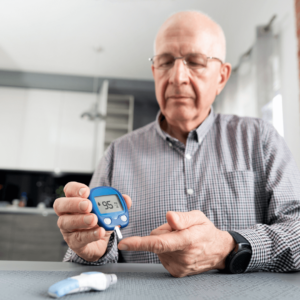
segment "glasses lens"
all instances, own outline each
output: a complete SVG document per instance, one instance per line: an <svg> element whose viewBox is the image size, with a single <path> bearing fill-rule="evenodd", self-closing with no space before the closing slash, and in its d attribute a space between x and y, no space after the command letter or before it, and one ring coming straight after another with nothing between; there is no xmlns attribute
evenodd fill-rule
<svg viewBox="0 0 300 300"><path fill-rule="evenodd" d="M207 65L207 58L205 55L199 54L188 54L185 59L186 63L189 68L194 69L205 68Z"/></svg>
<svg viewBox="0 0 300 300"><path fill-rule="evenodd" d="M172 55L166 54L161 55L155 56L153 60L154 68L161 69L168 69L172 67L174 63L174 59Z"/></svg>

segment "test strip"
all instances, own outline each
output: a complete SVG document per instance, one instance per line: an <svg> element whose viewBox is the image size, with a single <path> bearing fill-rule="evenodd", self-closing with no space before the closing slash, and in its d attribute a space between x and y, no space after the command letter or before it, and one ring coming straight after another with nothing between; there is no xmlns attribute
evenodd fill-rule
<svg viewBox="0 0 300 300"><path fill-rule="evenodd" d="M121 232L119 226L116 226L115 229L117 236L118 240L121 240L123 237Z"/></svg>

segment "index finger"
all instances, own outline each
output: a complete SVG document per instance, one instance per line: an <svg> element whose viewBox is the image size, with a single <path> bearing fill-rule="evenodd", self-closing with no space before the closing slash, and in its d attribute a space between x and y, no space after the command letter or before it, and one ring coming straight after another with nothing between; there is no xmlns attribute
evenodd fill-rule
<svg viewBox="0 0 300 300"><path fill-rule="evenodd" d="M89 187L84 184L76 182L68 182L64 188L64 192L66 197L77 197L86 198L88 197L90 192Z"/></svg>
<svg viewBox="0 0 300 300"><path fill-rule="evenodd" d="M158 254L167 252L171 252L185 249L188 246L193 242L189 239L189 235L186 229L181 231L172 231L174 232L158 235L154 235L142 237L132 237L126 238L121 241L118 246L119 250L134 251L145 251L152 252Z"/></svg>
<svg viewBox="0 0 300 300"><path fill-rule="evenodd" d="M164 224L155 229L151 231L150 235L159 235L172 232L173 230L171 226L167 223Z"/></svg>

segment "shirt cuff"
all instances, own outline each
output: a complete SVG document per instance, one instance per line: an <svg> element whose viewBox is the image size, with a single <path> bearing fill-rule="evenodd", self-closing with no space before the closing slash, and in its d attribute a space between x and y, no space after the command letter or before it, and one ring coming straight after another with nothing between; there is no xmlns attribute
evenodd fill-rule
<svg viewBox="0 0 300 300"><path fill-rule="evenodd" d="M109 263L117 263L118 261L118 257L117 238L115 232L113 232L110 237L108 244L107 249L104 255L98 260L94 262L90 262L85 260L79 256L70 248L67 251L64 257L63 262L73 262L88 265L93 265L98 266L103 265Z"/></svg>
<svg viewBox="0 0 300 300"><path fill-rule="evenodd" d="M233 230L240 234L247 239L251 246L252 250L252 254L251 259L247 268L245 272L249 272L263 270L266 268L266 264L270 262L271 258L271 254L272 242L268 235L263 231L259 232L255 229L245 229L241 230Z"/></svg>

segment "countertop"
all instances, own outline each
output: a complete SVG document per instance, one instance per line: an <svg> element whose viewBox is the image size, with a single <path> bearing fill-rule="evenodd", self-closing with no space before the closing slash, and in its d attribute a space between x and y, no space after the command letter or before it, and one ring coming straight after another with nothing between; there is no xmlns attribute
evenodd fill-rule
<svg viewBox="0 0 300 300"><path fill-rule="evenodd" d="M45 216L50 215L55 215L54 209L52 208L43 208L25 207L11 206L8 206L4 207L0 207L0 214L36 214Z"/></svg>

